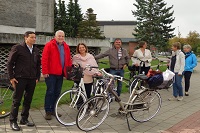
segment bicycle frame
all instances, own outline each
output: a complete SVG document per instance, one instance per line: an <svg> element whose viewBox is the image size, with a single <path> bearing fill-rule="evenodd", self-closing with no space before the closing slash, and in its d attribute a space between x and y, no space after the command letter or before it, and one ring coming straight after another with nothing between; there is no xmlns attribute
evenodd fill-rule
<svg viewBox="0 0 200 133"><path fill-rule="evenodd" d="M118 103L124 114L128 114L126 113L130 112L134 110L128 110L128 106L130 105L134 105L132 104L130 104L134 101L138 94L142 93L141 92L146 90L146 88L142 86L143 89L142 89L140 93L135 92L137 91L137 89L138 85L141 80L139 79L135 79L137 80L136 83L136 84L131 93L127 102L123 102L121 99L110 87L111 84L116 77L118 81L119 80L125 83L127 83L123 80L129 80L122 77L116 75L112 75L104 71L106 70L102 69L100 70L103 72L111 78L111 79L108 84L108 85L105 90L104 93L105 95L107 91L111 93L113 95L114 95L115 98ZM131 86L129 86L129 89L131 89Z"/></svg>

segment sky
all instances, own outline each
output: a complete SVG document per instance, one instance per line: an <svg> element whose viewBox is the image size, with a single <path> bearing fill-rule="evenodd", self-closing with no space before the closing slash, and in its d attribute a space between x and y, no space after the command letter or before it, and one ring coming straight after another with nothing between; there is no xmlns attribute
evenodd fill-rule
<svg viewBox="0 0 200 133"><path fill-rule="evenodd" d="M134 21L137 19L133 16L131 11L137 9L132 4L136 1L134 0L79 0L79 3L83 13L85 13L88 8L92 8L93 9L95 14L97 14L97 20L108 20ZM173 5L173 8L174 12L173 17L175 17L175 20L172 25L175 29L174 34L178 36L178 30L181 34L181 37L186 37L190 31L196 31L200 34L200 7L199 9L200 4L200 0L165 0L165 3L166 1L168 7ZM65 0L68 4L69 0Z"/></svg>

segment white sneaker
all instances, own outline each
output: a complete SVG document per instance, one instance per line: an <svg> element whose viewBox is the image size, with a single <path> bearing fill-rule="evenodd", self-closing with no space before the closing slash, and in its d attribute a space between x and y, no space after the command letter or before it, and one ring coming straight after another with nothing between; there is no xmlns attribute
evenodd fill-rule
<svg viewBox="0 0 200 133"><path fill-rule="evenodd" d="M169 101L177 101L177 98L175 97L171 97L173 98L168 98Z"/></svg>
<svg viewBox="0 0 200 133"><path fill-rule="evenodd" d="M182 101L183 99L182 95L180 98L179 96L177 100L179 101Z"/></svg>

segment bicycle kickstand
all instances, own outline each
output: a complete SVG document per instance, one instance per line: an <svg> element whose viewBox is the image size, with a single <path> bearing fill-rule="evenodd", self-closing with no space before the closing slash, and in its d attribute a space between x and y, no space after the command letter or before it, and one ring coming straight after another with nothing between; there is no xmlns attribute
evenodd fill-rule
<svg viewBox="0 0 200 133"><path fill-rule="evenodd" d="M126 118L129 131L131 131L131 130L128 118L128 114L126 114Z"/></svg>

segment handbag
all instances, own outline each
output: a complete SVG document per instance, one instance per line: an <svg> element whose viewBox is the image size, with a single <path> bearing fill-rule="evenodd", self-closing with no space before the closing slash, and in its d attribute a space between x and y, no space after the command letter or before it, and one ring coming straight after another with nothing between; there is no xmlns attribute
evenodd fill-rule
<svg viewBox="0 0 200 133"><path fill-rule="evenodd" d="M173 72L168 69L164 72L163 73L163 79L164 81L168 81L172 79L175 75Z"/></svg>
<svg viewBox="0 0 200 133"><path fill-rule="evenodd" d="M81 79L82 77L83 79L83 68L79 65L73 65L69 67L66 67L66 79L69 80L76 81L80 81Z"/></svg>

